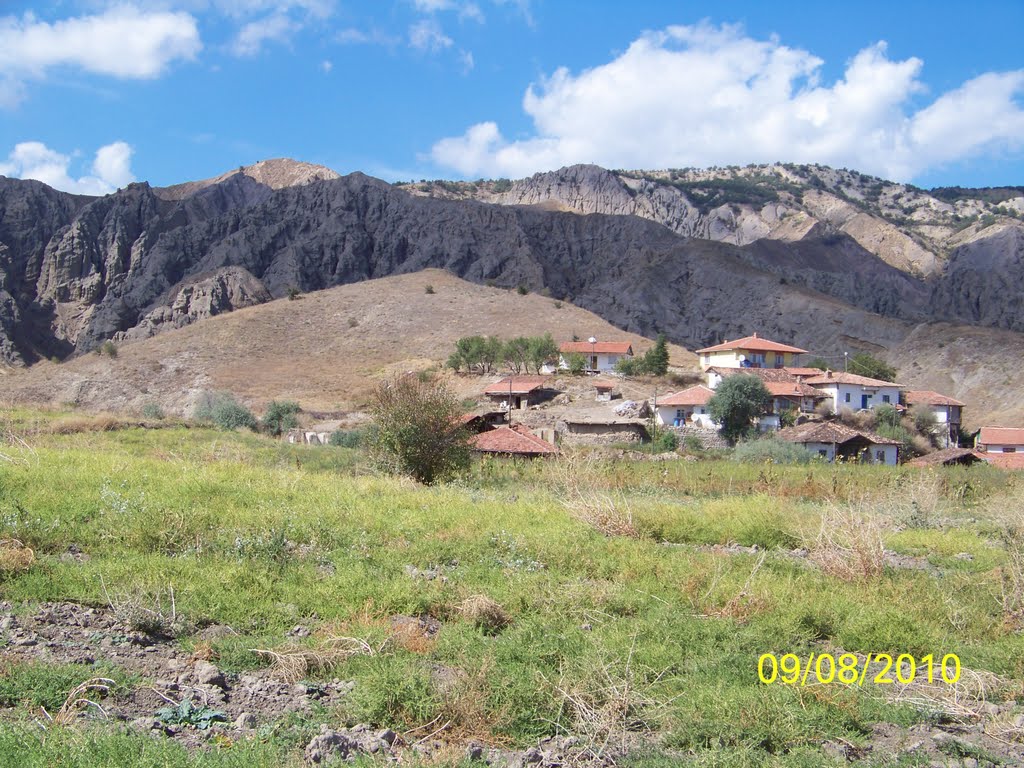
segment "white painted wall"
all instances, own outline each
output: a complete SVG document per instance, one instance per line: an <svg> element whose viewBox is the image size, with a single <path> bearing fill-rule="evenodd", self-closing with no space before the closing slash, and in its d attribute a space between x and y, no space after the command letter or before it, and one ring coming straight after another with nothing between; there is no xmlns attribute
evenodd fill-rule
<svg viewBox="0 0 1024 768"><path fill-rule="evenodd" d="M848 384L835 383L811 385L820 390L831 397L831 407L834 412L838 412L840 408L847 407L854 411L864 408L870 410L884 404L895 405L899 403L899 389L895 386L873 388L860 385ZM862 400L862 396L867 396L866 406Z"/></svg>
<svg viewBox="0 0 1024 768"><path fill-rule="evenodd" d="M614 353L597 353L597 366L596 370L600 372L607 372L614 371L616 363L622 358L633 356ZM565 370L569 368L568 360L566 355L560 355L559 360L559 368ZM589 353L581 353L586 361L587 370L595 370L591 366L593 356Z"/></svg>
<svg viewBox="0 0 1024 768"><path fill-rule="evenodd" d="M720 426L714 422L708 412L707 406L663 406L659 405L656 411L658 424L664 426L675 426L677 418L684 424L709 429L716 429Z"/></svg>

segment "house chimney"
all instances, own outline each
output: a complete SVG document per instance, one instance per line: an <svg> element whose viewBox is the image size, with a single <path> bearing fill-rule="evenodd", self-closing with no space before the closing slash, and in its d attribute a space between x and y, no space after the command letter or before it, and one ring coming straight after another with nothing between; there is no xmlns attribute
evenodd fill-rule
<svg viewBox="0 0 1024 768"><path fill-rule="evenodd" d="M832 371L829 369L828 371L827 369L825 374L827 378L831 379L832 377Z"/></svg>
<svg viewBox="0 0 1024 768"><path fill-rule="evenodd" d="M753 334L753 338L758 338L758 336L757 332L754 332Z"/></svg>

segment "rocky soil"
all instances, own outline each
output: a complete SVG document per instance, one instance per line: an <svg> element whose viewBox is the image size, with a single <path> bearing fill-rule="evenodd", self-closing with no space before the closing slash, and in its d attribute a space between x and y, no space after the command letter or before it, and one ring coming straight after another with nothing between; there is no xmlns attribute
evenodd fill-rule
<svg viewBox="0 0 1024 768"><path fill-rule="evenodd" d="M264 738L285 715L309 715L314 707L328 707L343 702L355 683L338 678L326 683L288 682L267 667L239 673L225 673L201 651L187 653L170 638L133 629L110 610L67 603L20 605L0 601L0 664L31 662L114 665L132 676L133 683L113 690L109 695L90 694L103 711L87 706L78 717L100 718L112 728L126 728L157 738L170 738L194 750L218 739ZM934 711L928 723L902 728L886 723L875 724L865 746L856 746L842 740L824 742L823 751L832 757L853 762L911 756L927 765L1024 765L1024 749L1018 739L1024 731L1024 716L1011 697L1001 701L992 694L992 681L969 681L954 694L926 684L902 686L891 695L902 701L922 700ZM403 733L362 723L347 727L324 725L305 743L304 758L311 765L347 760L359 755L375 755L388 762L401 762L408 753L447 759L468 758L483 765L523 768L527 766L615 765L621 751L599 748L575 736L552 737L524 750L501 749L477 742L449 743L431 731ZM204 728L157 717L158 711L186 700L223 714ZM198 640L211 640L233 632L228 626L209 626L199 631ZM392 624L414 624L422 631L431 632L431 626L414 617L393 617ZM309 627L298 626L289 633L297 638L310 634ZM987 700L978 687L991 690ZM9 713L0 708L0 722Z"/></svg>

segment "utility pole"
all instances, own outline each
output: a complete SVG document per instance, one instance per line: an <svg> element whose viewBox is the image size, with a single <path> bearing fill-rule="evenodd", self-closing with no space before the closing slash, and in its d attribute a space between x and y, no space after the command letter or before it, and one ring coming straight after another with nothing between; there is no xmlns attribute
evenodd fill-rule
<svg viewBox="0 0 1024 768"><path fill-rule="evenodd" d="M512 426L512 421L513 401L512 397L513 387L513 377L510 373L509 380L509 387L508 410L508 425L510 429Z"/></svg>
<svg viewBox="0 0 1024 768"><path fill-rule="evenodd" d="M652 448L654 443L656 443L657 437L657 386L654 387L653 403L652 426Z"/></svg>
<svg viewBox="0 0 1024 768"><path fill-rule="evenodd" d="M848 352L844 350L844 372L847 372L848 368Z"/></svg>

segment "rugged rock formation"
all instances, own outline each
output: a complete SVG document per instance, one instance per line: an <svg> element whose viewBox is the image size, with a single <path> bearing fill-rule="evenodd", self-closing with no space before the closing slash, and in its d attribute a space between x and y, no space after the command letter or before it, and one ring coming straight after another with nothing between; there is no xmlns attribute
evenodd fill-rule
<svg viewBox="0 0 1024 768"><path fill-rule="evenodd" d="M173 292L173 297L168 304L159 306L149 312L132 328L114 334L114 340L119 341L147 338L165 330L181 327L219 314L269 301L272 297L263 284L242 267L225 267L207 275L201 275L179 286Z"/></svg>
<svg viewBox="0 0 1024 768"><path fill-rule="evenodd" d="M276 296L438 266L475 282L544 289L594 311L620 327L649 336L665 331L674 342L694 346L755 330L825 352L854 348L881 349L901 342L914 324L937 321L964 322L1024 330L1024 318L1014 311L1024 279L1021 251L1024 229L1013 216L990 213L992 203L970 199L947 203L907 188L832 169L772 166L723 178L712 172L613 173L586 165L537 176L498 192L498 184L447 184L444 197L484 197L499 205L464 199L431 199L422 187L402 189L359 174L334 178L313 166L274 161L203 182L158 190L138 183L107 197L90 199L61 194L37 183L0 179L0 360L12 363L90 350L107 338L133 339ZM917 224L899 229L890 219L897 206ZM937 265L945 267L942 275L922 276Z"/></svg>

